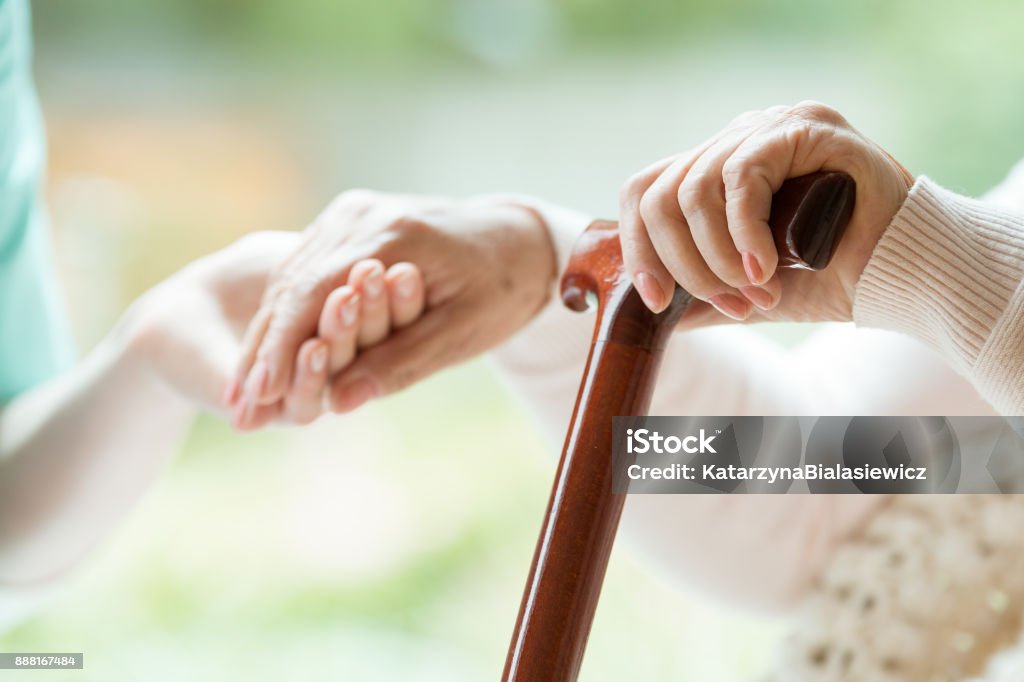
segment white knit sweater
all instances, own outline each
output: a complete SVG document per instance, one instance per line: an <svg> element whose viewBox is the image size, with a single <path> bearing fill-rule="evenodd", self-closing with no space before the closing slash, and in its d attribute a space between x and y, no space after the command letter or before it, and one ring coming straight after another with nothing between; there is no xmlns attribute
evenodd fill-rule
<svg viewBox="0 0 1024 682"><path fill-rule="evenodd" d="M948 192L923 176L911 190L910 195L879 243L858 285L853 314L858 325L901 331L935 348L954 369L968 377L983 396L1002 414L1024 415L1024 215L991 202L976 201ZM998 192L1007 202L1006 187Z"/></svg>
<svg viewBox="0 0 1024 682"><path fill-rule="evenodd" d="M900 496L868 520L865 529L837 543L838 549L820 576L814 578L793 632L781 650L775 679L790 682L986 680L990 682L1024 681L1024 495L965 495L961 496ZM1019 211L1024 204L1024 165L982 203L942 189L926 178L919 180L878 246L858 286L854 314L858 324L903 331L932 347L1004 415L1024 413L1024 222Z"/></svg>

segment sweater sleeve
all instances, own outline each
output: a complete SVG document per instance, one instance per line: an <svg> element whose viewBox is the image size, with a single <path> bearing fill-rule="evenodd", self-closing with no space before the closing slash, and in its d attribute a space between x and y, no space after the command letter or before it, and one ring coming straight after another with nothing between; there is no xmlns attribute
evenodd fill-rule
<svg viewBox="0 0 1024 682"><path fill-rule="evenodd" d="M914 340L890 332L854 329L851 325L828 325L796 348L785 349L751 328L735 326L703 329L675 335L667 347L651 408L652 414L726 415L981 414L991 411L967 382ZM622 540L668 575L686 585L751 608L779 608L798 599L831 558L837 545L886 501L882 496L818 495L731 495L727 496L633 495L628 499L622 521ZM562 446L593 332L594 315L571 313L556 298L521 332L493 354L499 368L547 433L553 455ZM587 219L551 224L562 264Z"/></svg>
<svg viewBox="0 0 1024 682"><path fill-rule="evenodd" d="M968 378L986 400L1002 414L1024 415L1024 214L1014 207L1024 204L1011 183L995 190L988 201L973 200L943 189L926 177L919 178L875 249L857 286L853 315L857 325L899 331L916 338L937 351L958 372Z"/></svg>

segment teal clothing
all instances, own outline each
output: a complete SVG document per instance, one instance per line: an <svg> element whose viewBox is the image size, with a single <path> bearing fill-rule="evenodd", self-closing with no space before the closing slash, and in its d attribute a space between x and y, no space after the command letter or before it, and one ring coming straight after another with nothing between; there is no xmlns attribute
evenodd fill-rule
<svg viewBox="0 0 1024 682"><path fill-rule="evenodd" d="M28 0L0 0L0 403L49 378L71 364L73 353L68 325L51 256L46 224L39 197L39 189L45 154L42 122L31 76L31 39Z"/></svg>

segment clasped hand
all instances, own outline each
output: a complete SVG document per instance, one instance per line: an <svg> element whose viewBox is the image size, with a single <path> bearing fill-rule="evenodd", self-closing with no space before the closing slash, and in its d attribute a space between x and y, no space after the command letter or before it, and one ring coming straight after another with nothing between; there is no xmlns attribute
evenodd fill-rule
<svg viewBox="0 0 1024 682"><path fill-rule="evenodd" d="M464 200L353 191L342 193L302 234L257 234L198 262L150 294L150 307L162 311L144 324L146 347L167 381L230 416L237 429L252 429L274 420L308 424L326 409L344 412L495 347L525 325L548 300L557 275L552 233L558 230L530 200L479 198ZM913 177L884 150L854 129L838 112L815 102L745 113L697 148L668 157L629 177L620 193L621 237L626 270L647 305L656 312L664 308L677 283L697 298L680 325L690 327L733 321L851 319L856 284L874 248L913 185ZM851 222L830 266L821 272L777 271L777 254L767 225L772 195L786 179L820 170L845 171L856 181L858 198Z"/></svg>

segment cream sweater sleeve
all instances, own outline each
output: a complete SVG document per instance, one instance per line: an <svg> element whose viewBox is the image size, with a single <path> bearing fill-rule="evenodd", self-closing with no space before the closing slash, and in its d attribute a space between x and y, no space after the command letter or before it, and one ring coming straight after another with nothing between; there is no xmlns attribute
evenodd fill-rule
<svg viewBox="0 0 1024 682"><path fill-rule="evenodd" d="M1024 167L1019 167L1002 186L993 191L984 203L945 190L924 176L918 180L877 246L857 286L853 317L859 326L895 330L910 335L934 349L958 372L966 377L1001 414L1024 415L1024 209Z"/></svg>
<svg viewBox="0 0 1024 682"><path fill-rule="evenodd" d="M785 349L753 329L734 326L706 329L674 335L666 351L650 412L665 415L982 414L991 412L967 381L949 369L938 356L908 337L884 331L855 329L850 325L828 325L797 348ZM620 539L682 583L750 607L780 607L798 598L831 558L836 546L886 500L880 496L766 495L696 496L672 495L632 495L626 503ZM552 455L557 454L565 435L593 331L594 315L571 313L555 297L530 325L493 354L501 371L549 436ZM562 267L575 238L588 222L587 217L566 212L549 218Z"/></svg>

